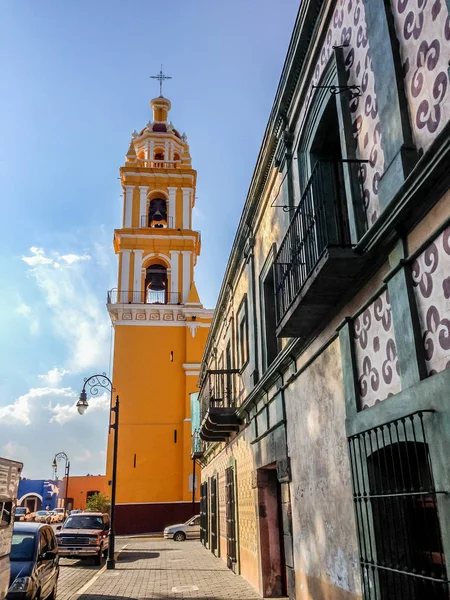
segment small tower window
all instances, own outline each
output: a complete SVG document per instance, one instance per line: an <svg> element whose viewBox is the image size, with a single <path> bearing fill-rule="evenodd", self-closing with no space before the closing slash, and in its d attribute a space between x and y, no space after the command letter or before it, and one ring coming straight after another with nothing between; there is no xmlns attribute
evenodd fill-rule
<svg viewBox="0 0 450 600"><path fill-rule="evenodd" d="M167 270L165 266L157 264L152 264L146 270L146 276L145 285L146 295L145 302L151 304L167 304L167 285L168 281L167 276Z"/></svg>
<svg viewBox="0 0 450 600"><path fill-rule="evenodd" d="M149 204L148 221L148 226L156 228L163 228L167 227L167 204L165 199L161 198L156 198L151 200Z"/></svg>
<svg viewBox="0 0 450 600"><path fill-rule="evenodd" d="M157 160L164 160L164 152L162 148L159 148L155 150L154 159Z"/></svg>
<svg viewBox="0 0 450 600"><path fill-rule="evenodd" d="M144 151L140 151L138 155L138 158L142 160L146 159L145 158L145 154Z"/></svg>

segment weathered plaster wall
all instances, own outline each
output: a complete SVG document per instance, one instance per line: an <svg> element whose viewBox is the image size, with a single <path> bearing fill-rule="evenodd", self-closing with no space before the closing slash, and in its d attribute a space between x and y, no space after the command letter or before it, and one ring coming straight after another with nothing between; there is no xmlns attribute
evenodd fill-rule
<svg viewBox="0 0 450 600"><path fill-rule="evenodd" d="M294 560L296 575L296 596L297 600L342 599L358 598L361 593L360 588L358 554L345 426L345 406L339 342L335 340L286 390L285 396L286 402L288 449L291 460L292 480L291 488Z"/></svg>
<svg viewBox="0 0 450 600"><path fill-rule="evenodd" d="M249 433L248 428L240 435L226 448L221 451L202 471L202 481L216 474L218 475L219 515L220 557L226 562L227 547L226 540L226 509L225 486L225 471L234 459L236 470L237 496L237 523L240 565L240 574L252 584L256 589L260 590L257 514L257 491L252 485L254 468L252 451L249 442Z"/></svg>

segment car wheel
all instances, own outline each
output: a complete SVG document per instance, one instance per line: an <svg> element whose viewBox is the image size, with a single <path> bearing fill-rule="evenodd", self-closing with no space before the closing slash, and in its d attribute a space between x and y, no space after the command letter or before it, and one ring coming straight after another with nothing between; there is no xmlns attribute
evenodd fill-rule
<svg viewBox="0 0 450 600"><path fill-rule="evenodd" d="M186 540L186 536L184 532L180 531L179 531L175 533L173 537L173 540L179 542L184 541Z"/></svg>
<svg viewBox="0 0 450 600"><path fill-rule="evenodd" d="M103 557L103 549L100 549L98 553L94 558L94 564L98 566L100 566L102 565Z"/></svg>

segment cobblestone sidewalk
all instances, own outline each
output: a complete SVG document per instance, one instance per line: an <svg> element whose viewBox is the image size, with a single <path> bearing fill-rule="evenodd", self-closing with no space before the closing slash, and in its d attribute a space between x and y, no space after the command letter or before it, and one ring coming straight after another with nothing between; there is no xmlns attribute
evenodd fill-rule
<svg viewBox="0 0 450 600"><path fill-rule="evenodd" d="M127 600L161 599L172 600L187 598L200 600L261 600L260 596L240 577L233 574L222 560L216 558L197 541L189 541L178 543L168 540L141 540L131 539L121 553L115 570L102 572L99 577L78 600L111 600L117 598Z"/></svg>

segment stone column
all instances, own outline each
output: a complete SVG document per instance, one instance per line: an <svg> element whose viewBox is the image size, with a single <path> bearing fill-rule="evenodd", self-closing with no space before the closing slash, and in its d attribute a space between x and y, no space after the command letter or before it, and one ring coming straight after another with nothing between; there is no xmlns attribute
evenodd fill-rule
<svg viewBox="0 0 450 600"><path fill-rule="evenodd" d="M132 227L132 216L133 200L133 196L134 186L125 186L125 201L124 224L124 228L128 228Z"/></svg>
<svg viewBox="0 0 450 600"><path fill-rule="evenodd" d="M183 212L182 229L190 229L190 207L192 188L182 188L183 198Z"/></svg>
<svg viewBox="0 0 450 600"><path fill-rule="evenodd" d="M168 192L169 196L168 201L168 225L175 228L176 224L176 193L177 187L168 187ZM171 219L172 225L170 222Z"/></svg>
<svg viewBox="0 0 450 600"><path fill-rule="evenodd" d="M142 258L143 254L143 250L134 250L134 266L133 289L133 302L143 302L143 293L141 287Z"/></svg>
<svg viewBox="0 0 450 600"><path fill-rule="evenodd" d="M147 224L147 218L143 220L143 216L147 217L146 205L147 199L147 195L148 187L146 186L139 186L140 194L140 200L139 223L139 227L146 226Z"/></svg>
<svg viewBox="0 0 450 600"><path fill-rule="evenodd" d="M130 266L130 262L131 250L127 249L121 251L122 260L121 261L120 286L120 302L128 302L129 280Z"/></svg>
<svg viewBox="0 0 450 600"><path fill-rule="evenodd" d="M191 283L191 251L182 251L183 260L182 271L182 303L186 303L189 292Z"/></svg>
<svg viewBox="0 0 450 600"><path fill-rule="evenodd" d="M179 293L179 257L180 251L170 251L171 259L171 286L169 302L174 303L178 302L177 293Z"/></svg>

